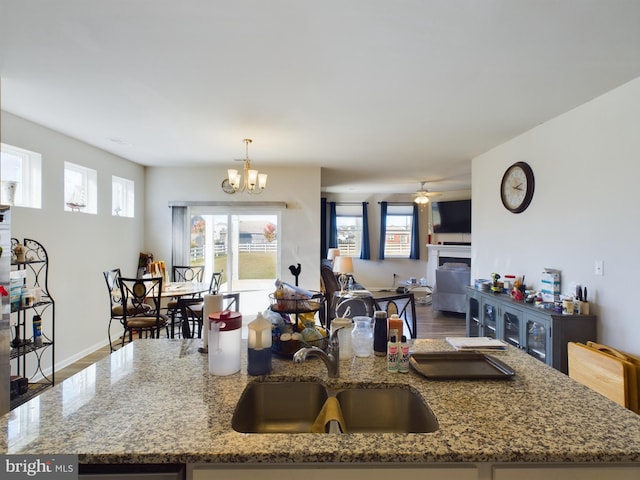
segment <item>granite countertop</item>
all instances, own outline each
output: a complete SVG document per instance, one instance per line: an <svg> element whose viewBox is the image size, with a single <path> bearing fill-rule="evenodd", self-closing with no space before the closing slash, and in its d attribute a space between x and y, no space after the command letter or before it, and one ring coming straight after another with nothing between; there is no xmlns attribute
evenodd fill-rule
<svg viewBox="0 0 640 480"><path fill-rule="evenodd" d="M403 383L415 388L430 405L441 426L435 433L389 434L242 434L231 429L231 417L246 383L256 379L247 375L244 356L240 373L225 377L209 376L206 356L198 352L201 340L148 340L136 341L0 418L1 431L0 450L12 454L78 454L80 463L306 463L311 462L356 463L385 462L417 464L439 462L557 462L561 463L602 462L640 463L640 417L610 401L513 347L494 355L517 371L513 380L428 380L411 370L408 374L386 373L384 358L374 357L341 361L341 377L329 380L324 363L314 358L300 365L274 356L272 377L316 379L335 386L357 383ZM443 340L415 340L413 349L418 352L452 350Z"/></svg>

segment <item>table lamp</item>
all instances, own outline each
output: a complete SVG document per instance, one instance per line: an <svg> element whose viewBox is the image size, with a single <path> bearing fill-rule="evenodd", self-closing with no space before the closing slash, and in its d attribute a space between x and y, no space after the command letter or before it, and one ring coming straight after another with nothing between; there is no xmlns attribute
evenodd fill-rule
<svg viewBox="0 0 640 480"><path fill-rule="evenodd" d="M340 249L338 248L329 248L327 254L327 259L333 262L334 261L336 257L340 256Z"/></svg>
<svg viewBox="0 0 640 480"><path fill-rule="evenodd" d="M348 274L353 273L353 264L352 257L342 256L338 256L334 258L333 272L339 274L338 281L340 285L341 289L340 294L344 295L345 291L345 287L347 283L348 279Z"/></svg>

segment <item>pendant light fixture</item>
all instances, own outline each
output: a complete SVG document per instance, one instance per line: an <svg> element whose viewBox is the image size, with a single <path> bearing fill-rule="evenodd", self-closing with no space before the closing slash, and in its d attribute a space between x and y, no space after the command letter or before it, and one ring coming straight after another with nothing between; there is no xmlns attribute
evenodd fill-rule
<svg viewBox="0 0 640 480"><path fill-rule="evenodd" d="M227 193L232 193L245 191L250 194L259 194L265 189L267 180L267 174L259 173L258 170L252 169L248 154L248 147L253 139L246 138L242 140L245 142L246 155L244 161L244 176L236 169L228 169L228 178L223 181L222 188Z"/></svg>

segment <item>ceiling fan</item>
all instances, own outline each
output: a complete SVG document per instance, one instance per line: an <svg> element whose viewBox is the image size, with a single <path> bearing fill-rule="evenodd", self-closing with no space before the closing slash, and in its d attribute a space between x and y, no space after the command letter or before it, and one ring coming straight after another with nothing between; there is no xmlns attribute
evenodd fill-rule
<svg viewBox="0 0 640 480"><path fill-rule="evenodd" d="M435 196L440 195L440 193L434 192L429 192L425 187L426 181L420 181L420 189L414 193L414 202L420 205L424 205L430 202L430 196Z"/></svg>

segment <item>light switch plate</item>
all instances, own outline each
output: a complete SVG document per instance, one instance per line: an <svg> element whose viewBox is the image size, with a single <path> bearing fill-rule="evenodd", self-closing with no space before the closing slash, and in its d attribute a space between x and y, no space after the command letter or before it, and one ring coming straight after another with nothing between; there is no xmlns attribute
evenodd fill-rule
<svg viewBox="0 0 640 480"><path fill-rule="evenodd" d="M604 264L603 260L596 260L594 264L594 274L599 276L603 276L604 274Z"/></svg>

